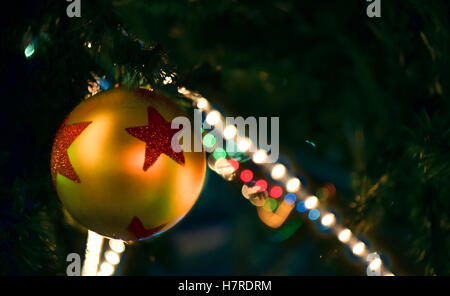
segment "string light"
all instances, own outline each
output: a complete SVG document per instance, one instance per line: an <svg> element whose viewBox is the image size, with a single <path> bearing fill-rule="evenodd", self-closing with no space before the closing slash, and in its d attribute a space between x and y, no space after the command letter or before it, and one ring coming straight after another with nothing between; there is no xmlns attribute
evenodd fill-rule
<svg viewBox="0 0 450 296"><path fill-rule="evenodd" d="M226 127L223 132L223 135L225 139L232 139L236 136L237 132L237 128L234 125L230 125Z"/></svg>
<svg viewBox="0 0 450 296"><path fill-rule="evenodd" d="M359 242L355 244L352 249L353 254L360 256L364 254L366 249L366 247L364 243L363 242Z"/></svg>
<svg viewBox="0 0 450 296"><path fill-rule="evenodd" d="M246 183L250 182L253 178L254 175L252 171L248 169L246 169L242 171L240 175L240 179L245 183Z"/></svg>
<svg viewBox="0 0 450 296"><path fill-rule="evenodd" d="M26 47L24 51L25 56L27 59L32 57L31 56L35 53L35 47L33 42L30 42Z"/></svg>
<svg viewBox="0 0 450 296"><path fill-rule="evenodd" d="M208 105L208 101L204 98L200 98L196 100L196 107L201 110L202 110L206 109Z"/></svg>
<svg viewBox="0 0 450 296"><path fill-rule="evenodd" d="M271 177L275 180L278 180L282 178L286 175L286 168L284 165L280 164L276 164L272 169L271 173Z"/></svg>
<svg viewBox="0 0 450 296"><path fill-rule="evenodd" d="M259 188L258 192L262 192L266 190L268 185L266 180L261 179L255 182L255 186L259 187Z"/></svg>
<svg viewBox="0 0 450 296"><path fill-rule="evenodd" d="M318 198L315 196L311 196L306 199L304 204L306 208L310 210L316 208L318 205Z"/></svg>
<svg viewBox="0 0 450 296"><path fill-rule="evenodd" d="M117 265L120 261L120 256L116 253L113 251L108 251L105 253L105 257L108 262L113 265Z"/></svg>
<svg viewBox="0 0 450 296"><path fill-rule="evenodd" d="M301 191L302 183L298 178L290 177L285 184L288 193L278 207L277 199L282 195L282 188L278 186L270 186L269 195L274 198L269 198L265 200L264 207L258 207L258 214L263 222L269 226L277 228L282 225L287 217L280 217L271 212L282 205L292 206L290 209L296 208L299 213L307 213L309 210L308 217L312 220L316 220L321 216L321 212L317 209L319 205L319 201L317 197L313 195L308 196L302 200L306 192ZM352 234L351 230L337 225L335 214L329 213L324 214L320 221L323 226L331 228L335 228L338 240L345 244L350 242L352 238ZM223 133L224 139L233 139L237 136L237 147L240 152L244 153L248 153L252 145L250 139L243 137L241 138L235 126L230 125L224 129ZM268 186L267 181L260 179L254 183L254 186L247 185L243 185L242 193L246 198L251 200L251 195L255 193L256 187L259 193L264 192ZM277 164L271 167L270 174L273 180L280 181L284 179L288 173L286 167L281 164ZM352 253L358 256L363 256L367 251L366 245L362 242L357 241L352 243ZM192 100L198 105L200 95L183 87L178 87L178 92ZM258 150L252 156L253 162L257 164L263 165L268 156L264 150ZM222 118L218 111L211 111L206 118L206 122L211 125L217 124ZM252 182L254 175L250 169L243 169L239 175L242 182L247 183ZM374 260L369 262L369 267L382 267L382 259ZM382 275L394 275L393 273L386 271ZM206 107L208 103L205 98L205 103L199 107ZM332 184L332 197L335 193L334 186ZM269 219L263 215L271 215ZM298 201L296 193L301 198ZM209 144L203 141L204 145ZM270 213L263 209L267 209ZM239 166L234 169L237 170Z"/></svg>
<svg viewBox="0 0 450 296"><path fill-rule="evenodd" d="M330 213L324 215L321 220L322 225L326 227L329 227L335 224L336 220L334 214Z"/></svg>
<svg viewBox="0 0 450 296"><path fill-rule="evenodd" d="M338 235L338 238L341 242L346 243L350 241L352 233L349 229L343 229L345 230L341 230Z"/></svg>
<svg viewBox="0 0 450 296"><path fill-rule="evenodd" d="M100 255L103 243L103 236L100 235L94 232L89 230L88 233L86 248L85 259L82 270L82 276L91 276L96 275L100 258Z"/></svg>
<svg viewBox="0 0 450 296"><path fill-rule="evenodd" d="M210 125L212 126L217 124L218 123L219 123L221 116L219 112L214 110L209 113L208 114L206 117L206 122Z"/></svg>
<svg viewBox="0 0 450 296"><path fill-rule="evenodd" d="M98 275L101 276L109 276L113 274L115 269L114 268L111 264L107 262L103 262L100 267L100 271L96 274Z"/></svg>
<svg viewBox="0 0 450 296"><path fill-rule="evenodd" d="M269 194L270 196L274 198L279 198L283 193L283 189L279 186L274 186L270 189Z"/></svg>
<svg viewBox="0 0 450 296"><path fill-rule="evenodd" d="M112 239L109 241L109 245L112 250L117 253L122 253L125 249L125 244L120 240L116 240Z"/></svg>
<svg viewBox="0 0 450 296"><path fill-rule="evenodd" d="M247 138L242 138L244 139L240 139L238 143L238 148L240 152L247 152L250 148L251 143L249 139Z"/></svg>
<svg viewBox="0 0 450 296"><path fill-rule="evenodd" d="M296 192L300 189L301 183L299 179L297 178L290 178L286 184L286 188L288 192Z"/></svg>
<svg viewBox="0 0 450 296"><path fill-rule="evenodd" d="M263 150L258 150L258 151L254 153L252 158L255 163L259 164L264 162L267 158L267 152Z"/></svg>
<svg viewBox="0 0 450 296"><path fill-rule="evenodd" d="M374 271L375 270L379 270L381 267L382 263L381 259L377 258L373 260L372 260L369 265L369 268Z"/></svg>

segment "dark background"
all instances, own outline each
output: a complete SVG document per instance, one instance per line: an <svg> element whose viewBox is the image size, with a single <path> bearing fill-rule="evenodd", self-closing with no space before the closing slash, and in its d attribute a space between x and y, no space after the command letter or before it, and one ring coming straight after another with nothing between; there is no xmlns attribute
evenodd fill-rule
<svg viewBox="0 0 450 296"><path fill-rule="evenodd" d="M366 1L296 1L292 0L232 1L179 0L163 1L82 1L82 18L67 18L66 13L67 1L16 1L4 7L2 19L0 110L1 147L0 152L0 275L18 275L65 274L67 253L84 253L86 235L68 224L62 212L60 203L51 185L49 159L53 138L62 120L85 96L92 71L110 81L139 85L139 77L173 98L177 97L175 88L161 84L161 71L176 71L178 83L198 91L231 116L280 116L281 152L292 169L305 179L312 193L326 183L333 183L338 195L323 202L340 213L344 223L371 242L373 247L384 252L394 273L415 275L449 275L449 195L450 189L449 68L449 1L382 1L382 17L371 19L366 16ZM321 235L307 220L292 237L279 241L277 235L260 221L253 206L241 196L239 183L229 183L209 170L205 186L196 206L178 226L156 239L130 246L116 274L180 275L364 275L364 267L352 261L335 238ZM36 52L27 60L23 51L32 41ZM127 38L116 28L126 28ZM85 42L93 42L92 50L85 46ZM144 51L136 38L146 43Z"/></svg>

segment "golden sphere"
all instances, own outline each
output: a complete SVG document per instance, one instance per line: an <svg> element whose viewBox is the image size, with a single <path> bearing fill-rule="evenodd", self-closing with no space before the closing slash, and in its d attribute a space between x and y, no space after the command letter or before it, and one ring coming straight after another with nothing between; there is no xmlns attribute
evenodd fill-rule
<svg viewBox="0 0 450 296"><path fill-rule="evenodd" d="M80 103L67 117L56 134L51 154L51 169L53 184L62 203L72 217L85 227L104 236L129 241L152 237L171 228L185 216L193 206L197 199L204 183L206 168L205 152L176 152L171 149L170 141L176 130L169 128L173 118L186 115L178 106L168 99L149 90L120 87L102 92Z"/></svg>

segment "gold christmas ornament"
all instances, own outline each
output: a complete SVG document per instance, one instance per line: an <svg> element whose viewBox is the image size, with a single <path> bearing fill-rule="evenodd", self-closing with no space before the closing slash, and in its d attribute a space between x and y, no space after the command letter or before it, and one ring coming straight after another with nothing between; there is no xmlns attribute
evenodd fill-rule
<svg viewBox="0 0 450 296"><path fill-rule="evenodd" d="M72 217L85 227L104 236L130 241L152 237L171 228L187 214L197 200L204 182L206 167L205 152L175 152L171 147L172 136L179 130L171 129L171 122L173 118L186 115L176 104L162 96L144 89L131 89L120 87L96 95L79 104L66 118L55 136L51 158L51 173L54 186L63 205Z"/></svg>

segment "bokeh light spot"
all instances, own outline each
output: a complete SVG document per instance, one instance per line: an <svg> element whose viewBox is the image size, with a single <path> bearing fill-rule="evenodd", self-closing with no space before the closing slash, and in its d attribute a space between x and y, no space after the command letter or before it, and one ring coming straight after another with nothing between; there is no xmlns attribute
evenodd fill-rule
<svg viewBox="0 0 450 296"><path fill-rule="evenodd" d="M281 187L279 186L273 186L269 191L269 195L274 198L278 198L282 195L283 191Z"/></svg>
<svg viewBox="0 0 450 296"><path fill-rule="evenodd" d="M215 149L213 153L214 158L217 160L226 158L227 154L225 150L222 148L219 147Z"/></svg>
<svg viewBox="0 0 450 296"><path fill-rule="evenodd" d="M208 148L210 148L214 146L216 142L216 141L215 137L211 134L208 134L203 137L203 145Z"/></svg>
<svg viewBox="0 0 450 296"><path fill-rule="evenodd" d="M284 201L290 205L295 203L296 201L296 195L293 193L289 193L285 196Z"/></svg>
<svg viewBox="0 0 450 296"><path fill-rule="evenodd" d="M240 175L240 179L244 182L246 183L250 182L253 178L253 172L251 170L247 169L246 169L242 171Z"/></svg>
<svg viewBox="0 0 450 296"><path fill-rule="evenodd" d="M262 192L266 190L268 186L267 181L263 180L264 179L259 179L259 180L255 182L255 186L258 186L259 188L258 192Z"/></svg>
<svg viewBox="0 0 450 296"><path fill-rule="evenodd" d="M317 220L320 216L320 211L316 209L312 209L308 214L309 219L315 221L313 220Z"/></svg>

